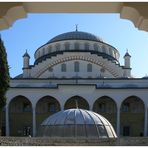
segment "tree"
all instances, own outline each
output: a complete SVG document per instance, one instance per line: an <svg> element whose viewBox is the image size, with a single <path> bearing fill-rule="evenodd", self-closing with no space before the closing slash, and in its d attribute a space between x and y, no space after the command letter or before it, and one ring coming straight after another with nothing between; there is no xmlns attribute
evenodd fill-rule
<svg viewBox="0 0 148 148"><path fill-rule="evenodd" d="M7 56L5 48L2 39L1 41L1 36L0 38L0 134L1 136L2 124L2 111L6 103L6 97L5 95L9 87L9 83L10 79L9 70L7 59Z"/></svg>

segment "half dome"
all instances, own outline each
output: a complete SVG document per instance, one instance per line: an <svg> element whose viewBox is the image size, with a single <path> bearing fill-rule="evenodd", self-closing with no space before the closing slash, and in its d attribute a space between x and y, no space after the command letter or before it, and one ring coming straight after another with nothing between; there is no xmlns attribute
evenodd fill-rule
<svg viewBox="0 0 148 148"><path fill-rule="evenodd" d="M117 138L116 134L112 126L107 119L106 119L102 116L94 112L86 110L80 109L69 109L67 110L61 111L47 118L41 125L40 136L55 137L71 137L96 138Z"/></svg>
<svg viewBox="0 0 148 148"><path fill-rule="evenodd" d="M48 43L53 43L54 42L68 40L82 40L97 41L102 42L104 41L100 38L90 33L78 31L72 31L74 32L69 32L58 35L51 39Z"/></svg>

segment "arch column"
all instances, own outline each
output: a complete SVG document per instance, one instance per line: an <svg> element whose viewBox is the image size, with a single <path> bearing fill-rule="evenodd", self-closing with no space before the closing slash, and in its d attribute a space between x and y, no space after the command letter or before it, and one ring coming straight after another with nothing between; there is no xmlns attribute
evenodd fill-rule
<svg viewBox="0 0 148 148"><path fill-rule="evenodd" d="M10 135L9 122L9 104L7 104L6 107L6 136L9 136Z"/></svg>
<svg viewBox="0 0 148 148"><path fill-rule="evenodd" d="M145 111L144 124L144 136L147 136L147 130L148 124L147 126L148 122L147 117L148 119L147 112L147 107L145 107Z"/></svg>
<svg viewBox="0 0 148 148"><path fill-rule="evenodd" d="M117 128L116 133L117 131L117 136L120 137L120 108L121 107L117 106Z"/></svg>
<svg viewBox="0 0 148 148"><path fill-rule="evenodd" d="M37 136L36 135L36 109L35 105L32 106L33 118L33 137Z"/></svg>

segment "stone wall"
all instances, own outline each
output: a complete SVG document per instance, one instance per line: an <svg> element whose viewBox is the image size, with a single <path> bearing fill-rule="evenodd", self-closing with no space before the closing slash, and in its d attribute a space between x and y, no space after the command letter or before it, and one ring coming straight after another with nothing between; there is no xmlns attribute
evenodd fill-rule
<svg viewBox="0 0 148 148"><path fill-rule="evenodd" d="M110 145L114 145L116 144L116 140L112 139L84 139L78 138L80 139L68 138L53 138L37 137L36 138L30 137L0 137L0 144L4 146L83 146L87 145L92 146L103 145L101 146Z"/></svg>
<svg viewBox="0 0 148 148"><path fill-rule="evenodd" d="M125 145L132 146L144 146L148 145L148 137L130 137L115 139L84 139L78 138L80 139L68 138L55 138L35 137L37 138L31 137L0 137L0 145L5 146L86 146L84 145L93 146L127 146Z"/></svg>

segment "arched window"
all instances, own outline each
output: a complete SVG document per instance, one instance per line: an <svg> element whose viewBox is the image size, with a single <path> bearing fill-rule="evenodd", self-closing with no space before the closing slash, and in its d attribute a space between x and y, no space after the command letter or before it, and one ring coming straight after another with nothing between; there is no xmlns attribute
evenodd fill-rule
<svg viewBox="0 0 148 148"><path fill-rule="evenodd" d="M112 49L113 48L109 48L109 53L112 57L113 56Z"/></svg>
<svg viewBox="0 0 148 148"><path fill-rule="evenodd" d="M38 57L40 57L40 51L38 51Z"/></svg>
<svg viewBox="0 0 148 148"><path fill-rule="evenodd" d="M51 53L52 51L52 46L48 46L48 53Z"/></svg>
<svg viewBox="0 0 148 148"><path fill-rule="evenodd" d="M31 112L31 106L29 102L25 102L24 104L23 102L23 112Z"/></svg>
<svg viewBox="0 0 148 148"><path fill-rule="evenodd" d="M77 41L74 45L74 48L77 50L79 50L80 46L79 48L79 43Z"/></svg>
<svg viewBox="0 0 148 148"><path fill-rule="evenodd" d="M90 64L87 64L87 72L92 72L92 64L88 63Z"/></svg>
<svg viewBox="0 0 148 148"><path fill-rule="evenodd" d="M45 55L45 48L43 48L42 51L42 55Z"/></svg>
<svg viewBox="0 0 148 148"><path fill-rule="evenodd" d="M53 72L53 68L51 67L50 66L48 70L50 71L48 72Z"/></svg>
<svg viewBox="0 0 148 148"><path fill-rule="evenodd" d="M85 43L84 47L85 45L85 50L89 50L90 46L89 43Z"/></svg>
<svg viewBox="0 0 148 148"><path fill-rule="evenodd" d="M98 46L95 42L94 46L94 50L97 51L98 51Z"/></svg>
<svg viewBox="0 0 148 148"><path fill-rule="evenodd" d="M60 44L56 44L55 49L56 47L56 51L60 51Z"/></svg>
<svg viewBox="0 0 148 148"><path fill-rule="evenodd" d="M106 47L104 46L102 46L102 52L105 53L106 53Z"/></svg>
<svg viewBox="0 0 148 148"><path fill-rule="evenodd" d="M48 112L53 113L57 112L56 111L56 104L52 102L48 103Z"/></svg>
<svg viewBox="0 0 148 148"><path fill-rule="evenodd" d="M65 50L70 50L70 45L67 41L65 44Z"/></svg>
<svg viewBox="0 0 148 148"><path fill-rule="evenodd" d="M74 72L79 72L79 62L77 61L75 62L74 63Z"/></svg>
<svg viewBox="0 0 148 148"><path fill-rule="evenodd" d="M61 70L62 72L66 72L66 64L64 63L62 64L61 65Z"/></svg>

